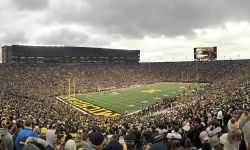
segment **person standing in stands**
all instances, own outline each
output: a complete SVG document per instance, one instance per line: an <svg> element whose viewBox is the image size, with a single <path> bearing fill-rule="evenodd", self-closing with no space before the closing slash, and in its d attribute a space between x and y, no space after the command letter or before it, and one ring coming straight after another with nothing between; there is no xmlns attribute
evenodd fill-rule
<svg viewBox="0 0 250 150"><path fill-rule="evenodd" d="M219 121L219 124L222 128L223 118L223 113L220 109L217 114L217 118L216 116L218 123Z"/></svg>
<svg viewBox="0 0 250 150"><path fill-rule="evenodd" d="M47 131L46 132L46 141L47 145L46 150L53 150L55 146L56 138L56 133L55 135L56 130L54 129L52 125L49 125L49 127Z"/></svg>
<svg viewBox="0 0 250 150"><path fill-rule="evenodd" d="M193 136L192 142L193 140L193 146L194 146L199 149L200 147L201 149L202 144L200 138L200 133L205 130L205 127L202 125L201 120L200 118L195 118L194 121L194 129L192 133L192 138Z"/></svg>
<svg viewBox="0 0 250 150"><path fill-rule="evenodd" d="M0 149L3 148L1 149L6 149L10 150L8 149L12 150L14 146L12 137L10 133L9 133L7 128L6 125L5 126L3 122L0 122Z"/></svg>
<svg viewBox="0 0 250 150"><path fill-rule="evenodd" d="M244 149L244 148L248 150L250 150L250 116L246 117L242 122L241 121L240 128L243 134L243 138L241 143L242 143L240 147L240 150Z"/></svg>
<svg viewBox="0 0 250 150"><path fill-rule="evenodd" d="M235 118L233 118L228 121L228 133L224 133L220 138L220 143L224 145L224 149L237 150L238 150L240 145L242 134L240 130L239 131L239 127L236 123L236 122Z"/></svg>
<svg viewBox="0 0 250 150"><path fill-rule="evenodd" d="M31 137L29 136L33 137L38 138L38 134L32 130L32 122L31 120L27 120L25 121L25 125L24 129L19 132L16 138L15 142L15 146L16 150L20 150L21 149L20 142L21 140L27 137Z"/></svg>

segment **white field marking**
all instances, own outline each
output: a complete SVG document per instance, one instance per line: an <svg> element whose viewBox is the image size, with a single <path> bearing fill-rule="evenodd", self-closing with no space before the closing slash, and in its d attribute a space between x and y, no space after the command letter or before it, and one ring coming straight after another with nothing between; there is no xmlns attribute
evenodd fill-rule
<svg viewBox="0 0 250 150"><path fill-rule="evenodd" d="M179 91L183 91L181 88Z"/></svg>
<svg viewBox="0 0 250 150"><path fill-rule="evenodd" d="M148 103L148 101L141 101L141 103Z"/></svg>
<svg viewBox="0 0 250 150"><path fill-rule="evenodd" d="M166 96L170 96L168 95L163 95Z"/></svg>
<svg viewBox="0 0 250 150"><path fill-rule="evenodd" d="M177 92L173 92L171 93L175 93Z"/></svg>
<svg viewBox="0 0 250 150"><path fill-rule="evenodd" d="M135 105L134 105L130 104L132 105L127 105L127 107L135 107Z"/></svg>
<svg viewBox="0 0 250 150"><path fill-rule="evenodd" d="M114 92L112 92L111 95L116 95L120 93Z"/></svg>
<svg viewBox="0 0 250 150"><path fill-rule="evenodd" d="M129 115L130 115L143 111L141 110L137 110L139 111L135 111L128 114Z"/></svg>
<svg viewBox="0 0 250 150"><path fill-rule="evenodd" d="M160 100L162 98L158 97L156 97L152 99Z"/></svg>

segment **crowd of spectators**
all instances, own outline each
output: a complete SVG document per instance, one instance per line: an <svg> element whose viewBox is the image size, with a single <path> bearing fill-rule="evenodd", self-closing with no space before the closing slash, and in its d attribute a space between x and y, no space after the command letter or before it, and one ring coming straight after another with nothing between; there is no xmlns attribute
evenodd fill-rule
<svg viewBox="0 0 250 150"><path fill-rule="evenodd" d="M247 149L250 143L250 118L248 114L250 110L250 60L232 61L194 62L156 63L145 63L133 64L113 63L100 64L96 63L90 64L0 64L0 149L73 149L170 149L217 149ZM184 93L176 97L165 99L144 109L139 113L131 115L124 115L112 118L107 117L87 115L77 110L62 102L55 99L56 96L67 94L68 80L73 78L77 82L76 91L80 93L95 91L108 88L121 88L128 87L132 85L142 85L151 83L172 81L177 82L204 82L211 83L202 88Z"/></svg>

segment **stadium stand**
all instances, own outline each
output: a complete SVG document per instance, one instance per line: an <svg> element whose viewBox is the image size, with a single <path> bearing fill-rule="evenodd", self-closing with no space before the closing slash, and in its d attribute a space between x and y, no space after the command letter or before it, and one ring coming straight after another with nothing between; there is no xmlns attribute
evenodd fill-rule
<svg viewBox="0 0 250 150"><path fill-rule="evenodd" d="M64 64L0 64L0 125L0 149L18 149L19 145L24 148L31 146L41 149L133 149L226 149L250 149L249 127L250 96L250 60L230 60L226 61L194 62L148 63L131 64L121 63ZM78 85L75 90L80 93L85 93L111 87L121 88L133 85L142 85L152 83L172 81L179 82L207 82L212 83L199 90L184 93L183 95L163 100L142 110L141 112L131 115L124 115L112 118L85 114L54 98L59 95L67 94L67 80L72 77L76 78ZM19 132L25 128L35 136L23 139L18 143L16 139L20 136ZM32 127L28 127L24 124L30 121L32 122ZM181 74L188 74L185 78ZM13 138L9 139L10 134ZM15 141L18 145L14 145Z"/></svg>

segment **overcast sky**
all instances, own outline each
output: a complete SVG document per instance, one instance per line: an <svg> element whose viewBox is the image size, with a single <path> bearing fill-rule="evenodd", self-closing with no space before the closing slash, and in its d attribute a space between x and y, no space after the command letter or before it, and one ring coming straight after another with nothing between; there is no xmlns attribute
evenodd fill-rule
<svg viewBox="0 0 250 150"><path fill-rule="evenodd" d="M218 59L250 59L250 0L69 0L0 0L0 46L17 44L38 45L56 45L75 46L132 49L137 49L141 50L141 61L178 61L193 60L193 48L204 46L218 46Z"/></svg>

